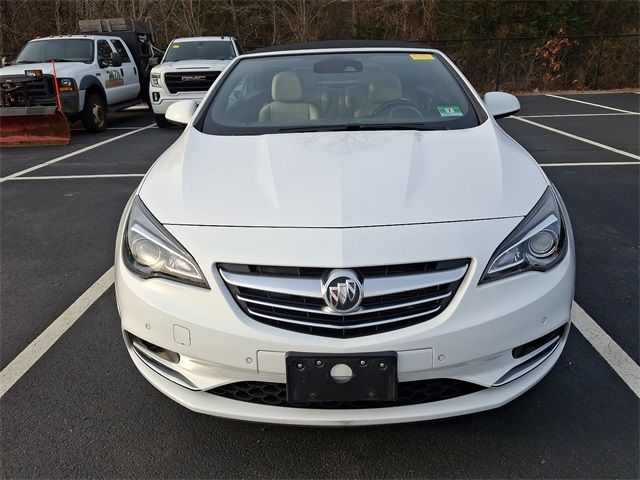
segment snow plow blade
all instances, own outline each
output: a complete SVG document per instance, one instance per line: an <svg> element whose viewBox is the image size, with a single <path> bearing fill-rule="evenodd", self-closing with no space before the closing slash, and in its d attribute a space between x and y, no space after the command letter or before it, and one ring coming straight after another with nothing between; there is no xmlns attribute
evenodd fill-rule
<svg viewBox="0 0 640 480"><path fill-rule="evenodd" d="M33 106L29 107L0 107L0 147L11 147L57 145L67 145L70 140L70 126L65 116L56 106Z"/></svg>

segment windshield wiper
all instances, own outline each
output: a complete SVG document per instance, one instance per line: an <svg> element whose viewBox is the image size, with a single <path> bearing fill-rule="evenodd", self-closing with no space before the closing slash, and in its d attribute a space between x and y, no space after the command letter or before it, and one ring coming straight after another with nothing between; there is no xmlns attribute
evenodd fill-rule
<svg viewBox="0 0 640 480"><path fill-rule="evenodd" d="M398 123L364 124L358 123L354 124L324 125L318 126L281 127L276 130L280 133L317 132L334 131L357 131L380 130L404 130L425 131L450 130L448 126L432 126L421 123Z"/></svg>

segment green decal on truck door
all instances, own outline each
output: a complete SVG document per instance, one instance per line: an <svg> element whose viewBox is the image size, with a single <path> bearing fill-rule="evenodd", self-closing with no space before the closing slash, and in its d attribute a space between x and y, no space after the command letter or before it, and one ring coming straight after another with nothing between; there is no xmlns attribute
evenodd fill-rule
<svg viewBox="0 0 640 480"><path fill-rule="evenodd" d="M106 89L125 85L124 84L124 80L118 70L112 70L107 72Z"/></svg>

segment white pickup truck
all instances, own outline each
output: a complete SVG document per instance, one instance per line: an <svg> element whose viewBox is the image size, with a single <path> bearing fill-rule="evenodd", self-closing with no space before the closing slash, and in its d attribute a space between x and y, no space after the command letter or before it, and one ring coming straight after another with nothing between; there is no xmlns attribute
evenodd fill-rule
<svg viewBox="0 0 640 480"><path fill-rule="evenodd" d="M28 106L39 105L56 105L56 92L52 60L55 61L57 81L64 113L70 121L81 120L87 130L94 132L104 131L107 124L107 112L121 110L148 98L148 82L147 67L148 59L153 55L151 44L152 31L147 23L124 19L80 20L80 32L94 32L89 34L54 36L32 40L25 45L12 65L0 69L0 83L11 85L12 78L27 75L35 78L28 85Z"/></svg>
<svg viewBox="0 0 640 480"><path fill-rule="evenodd" d="M178 38L171 41L160 63L151 70L149 90L152 108L154 112L158 126L167 127L171 125L165 118L165 113L169 105L179 100L194 100L198 102L204 97L208 89L220 74L233 59L242 53L240 45L234 37L224 36L208 36L204 37Z"/></svg>

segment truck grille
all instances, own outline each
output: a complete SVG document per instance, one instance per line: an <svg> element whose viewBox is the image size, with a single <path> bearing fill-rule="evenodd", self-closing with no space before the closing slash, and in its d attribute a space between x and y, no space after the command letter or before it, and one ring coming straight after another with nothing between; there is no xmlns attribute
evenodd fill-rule
<svg viewBox="0 0 640 480"><path fill-rule="evenodd" d="M356 310L346 313L333 311L326 304L322 294L322 280L332 269L299 267L281 267L229 264L218 264L219 272L237 303L248 316L259 322L276 327L303 333L332 337L347 338L374 334L397 329L430 320L442 312L453 298L468 268L469 260L455 260L398 265L352 268L362 282L363 300Z"/></svg>
<svg viewBox="0 0 640 480"><path fill-rule="evenodd" d="M252 381L239 382L221 386L209 391L209 393L234 400L270 406L304 408L345 409L375 408L413 405L445 400L470 394L482 390L481 386L460 380L448 379L433 379L398 383L398 390L397 401L375 401L343 402L291 403L287 401L286 384Z"/></svg>
<svg viewBox="0 0 640 480"><path fill-rule="evenodd" d="M55 89L52 76L44 76L45 75L27 84L27 89L29 96L33 99L41 99L55 97Z"/></svg>
<svg viewBox="0 0 640 480"><path fill-rule="evenodd" d="M52 75L44 75L40 77L34 77L30 78L25 82L26 77L23 75L7 75L0 78L0 90L2 90L2 97L1 104L5 107L26 107L34 105L42 106L51 105L56 105L57 103Z"/></svg>
<svg viewBox="0 0 640 480"><path fill-rule="evenodd" d="M207 91L212 84L221 73L218 71L186 71L184 72L169 72L164 74L164 80L168 90L170 93L185 92Z"/></svg>

